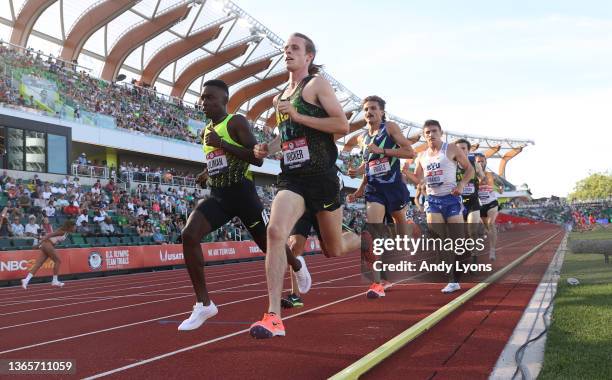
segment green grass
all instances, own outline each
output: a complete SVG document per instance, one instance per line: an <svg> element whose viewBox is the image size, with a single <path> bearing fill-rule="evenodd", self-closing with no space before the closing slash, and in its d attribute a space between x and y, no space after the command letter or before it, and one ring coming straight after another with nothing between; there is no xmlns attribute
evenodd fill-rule
<svg viewBox="0 0 612 380"><path fill-rule="evenodd" d="M612 228L608 227L606 228L598 228L594 231L582 232L571 232L569 238L570 240L574 239L575 240L612 240Z"/></svg>
<svg viewBox="0 0 612 380"><path fill-rule="evenodd" d="M612 379L612 264L604 264L604 257L600 254L574 254L568 251L566 254L553 311L553 322L548 335L543 368L539 379ZM596 231L583 233L572 233L569 238L580 239L612 239L612 233L608 231ZM566 279L570 277L578 278L581 283L577 286L569 286Z"/></svg>

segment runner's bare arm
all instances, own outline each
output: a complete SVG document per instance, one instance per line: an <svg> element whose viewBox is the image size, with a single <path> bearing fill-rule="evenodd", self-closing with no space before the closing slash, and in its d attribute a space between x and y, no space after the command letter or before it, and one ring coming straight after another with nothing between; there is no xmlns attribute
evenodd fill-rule
<svg viewBox="0 0 612 380"><path fill-rule="evenodd" d="M465 154L453 144L449 144L447 150L447 154L451 160L452 158L462 166L460 167L466 168L465 173L461 181L457 183L457 187L453 191L454 195L459 195L462 193L463 189L468 182L474 177L475 171Z"/></svg>
<svg viewBox="0 0 612 380"><path fill-rule="evenodd" d="M219 147L230 153L240 159L257 166L263 166L263 159L256 157L253 150L254 146L258 143L251 130L250 124L244 116L240 115L236 115L228 122L228 132L232 138L236 137L237 142L243 146L237 146L222 140Z"/></svg>
<svg viewBox="0 0 612 380"><path fill-rule="evenodd" d="M325 118L312 117L300 114L289 101L278 101L278 110L289 115L294 122L295 122L320 131L333 134L346 134L349 130L349 125L345 114L330 84L324 79L317 76L306 85L304 92L309 90L314 92L319 103L329 116Z"/></svg>
<svg viewBox="0 0 612 380"><path fill-rule="evenodd" d="M403 169L402 170L402 174L405 176L406 180L410 182L415 185L419 185L420 181L421 181L415 174L410 172L409 167L407 164L405 164Z"/></svg>
<svg viewBox="0 0 612 380"><path fill-rule="evenodd" d="M58 229L58 230L51 233L43 236L41 239L41 241L47 240L53 237L55 237L63 235L65 232L60 229Z"/></svg>
<svg viewBox="0 0 612 380"><path fill-rule="evenodd" d="M476 163L475 167L476 171L477 178L481 181L485 180L486 175L485 174L480 164Z"/></svg>
<svg viewBox="0 0 612 380"><path fill-rule="evenodd" d="M348 173L349 177L354 178L355 178L364 174L365 172L365 162L362 161L362 162L359 167L355 168L350 168L348 169Z"/></svg>
<svg viewBox="0 0 612 380"><path fill-rule="evenodd" d="M367 185L367 176L364 175L360 184L356 191L347 195L347 201L350 203L354 202L359 198L363 197L366 185Z"/></svg>
<svg viewBox="0 0 612 380"><path fill-rule="evenodd" d="M415 160L415 164L414 175L417 180L417 183L421 183L423 181L424 177L424 171L421 164L419 159L417 155L417 159Z"/></svg>

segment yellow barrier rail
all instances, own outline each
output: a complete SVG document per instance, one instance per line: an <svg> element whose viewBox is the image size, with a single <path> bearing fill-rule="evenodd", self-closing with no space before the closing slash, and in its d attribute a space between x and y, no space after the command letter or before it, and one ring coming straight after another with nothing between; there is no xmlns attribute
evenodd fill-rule
<svg viewBox="0 0 612 380"><path fill-rule="evenodd" d="M543 246L557 236L561 232L557 232L509 264L480 283L471 288L463 294L454 299L428 316L357 361L336 374L329 378L329 380L352 380L357 379L362 375L413 340L434 326L448 315L482 291L490 284L498 280L510 271L519 265Z"/></svg>

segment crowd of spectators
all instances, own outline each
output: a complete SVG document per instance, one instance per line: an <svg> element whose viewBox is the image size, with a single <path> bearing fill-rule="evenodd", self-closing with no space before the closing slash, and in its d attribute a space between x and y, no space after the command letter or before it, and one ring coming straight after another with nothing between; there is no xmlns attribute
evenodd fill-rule
<svg viewBox="0 0 612 380"><path fill-rule="evenodd" d="M48 56L46 60L41 51L35 52L31 49L12 49L0 43L0 102L36 109L40 109L39 104L32 96L24 97L19 90L23 75L27 75L53 83L58 89L59 102L55 109L56 116L80 119L85 111L109 116L115 119L117 127L144 134L160 136L195 143L202 143L197 131L187 128L188 120L205 121L205 116L202 111L177 100L171 102L153 89L119 83L110 83L94 77L84 70L78 71L74 66ZM342 162L340 169L345 174L350 167L360 166L361 161L359 155L339 155ZM270 128L254 125L253 132L259 142L271 141L274 137ZM268 158L280 159L281 155L277 154ZM70 115L66 105L73 111Z"/></svg>
<svg viewBox="0 0 612 380"><path fill-rule="evenodd" d="M65 116L67 105L73 110L73 114L67 116L81 119L83 111L111 116L116 120L117 127L141 133L161 136L191 142L199 142L199 137L187 128L188 119L205 120L204 113L194 107L186 106L182 101L170 102L162 98L155 90L133 85L107 82L89 75L87 71L77 71L74 66L49 57L44 58L42 52L35 52L31 49L13 49L0 44L0 102L38 109L39 105L32 97L24 98L19 89L22 77L26 75L46 80L57 86L61 109L55 109L56 116Z"/></svg>
<svg viewBox="0 0 612 380"><path fill-rule="evenodd" d="M0 208L2 208L2 218L0 222L0 238L27 238L38 239L42 235L50 232L68 218L76 220L76 232L84 237L105 236L122 236L128 231L143 237L151 236L155 243L177 242L189 214L199 199L206 196L202 189L189 189L182 187L169 187L165 190L158 184L137 184L130 192L117 185L113 179L103 182L99 180L92 186L83 186L78 177L67 176L59 183L42 182L36 174L30 179L8 177L6 170L0 177ZM250 235L239 219L235 218L210 236L209 241L251 240ZM363 222L364 208L345 208L344 222L347 226L359 230ZM256 187L265 208L269 210L276 190L274 185Z"/></svg>
<svg viewBox="0 0 612 380"><path fill-rule="evenodd" d="M612 223L612 202L607 200L588 202L570 202L561 198L551 198L547 199L534 200L529 202L513 202L505 205L504 212L510 214L529 218L535 220L561 224L570 222L575 225L604 224L608 224Z"/></svg>
<svg viewBox="0 0 612 380"><path fill-rule="evenodd" d="M202 190L179 187L169 187L164 191L159 184L137 185L131 193L116 185L113 179L106 181L104 185L99 180L92 186L82 186L77 177L71 179L68 175L59 183L42 182L37 175L29 180L10 178L5 171L0 178L0 206L3 210L0 228L0 237L7 238L37 238L42 234L47 233L67 218L75 219L77 226L77 232L84 236L120 236L126 233L126 227L140 236L152 236L154 241L161 242L175 241L183 228L188 214L202 194Z"/></svg>

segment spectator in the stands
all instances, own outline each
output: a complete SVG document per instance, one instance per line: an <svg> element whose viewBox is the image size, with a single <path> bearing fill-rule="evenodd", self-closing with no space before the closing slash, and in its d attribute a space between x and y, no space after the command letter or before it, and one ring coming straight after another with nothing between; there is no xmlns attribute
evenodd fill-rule
<svg viewBox="0 0 612 380"><path fill-rule="evenodd" d="M112 192L116 190L116 186L114 181L115 180L111 179L110 180L106 186L105 185L105 190L108 192Z"/></svg>
<svg viewBox="0 0 612 380"><path fill-rule="evenodd" d="M158 244L161 244L166 242L166 240L165 236L161 233L160 228L161 227L155 227L155 232L152 236L153 241Z"/></svg>
<svg viewBox="0 0 612 380"><path fill-rule="evenodd" d="M149 221L149 222L145 224L145 229L144 236L152 236L154 233L154 227L151 221Z"/></svg>
<svg viewBox="0 0 612 380"><path fill-rule="evenodd" d="M139 236L145 236L145 231L146 231L144 219L140 218L139 218L136 223L136 231Z"/></svg>
<svg viewBox="0 0 612 380"><path fill-rule="evenodd" d="M98 209L94 211L93 223L95 224L99 224L105 220L105 216L101 215L101 211Z"/></svg>
<svg viewBox="0 0 612 380"><path fill-rule="evenodd" d="M44 199L47 200L52 196L51 188L50 187L48 183L47 182L44 186L44 188L42 194Z"/></svg>
<svg viewBox="0 0 612 380"><path fill-rule="evenodd" d="M69 203L64 194L60 194L58 197L57 201L55 201L55 207L63 210L65 207L69 205Z"/></svg>
<svg viewBox="0 0 612 380"><path fill-rule="evenodd" d="M23 237L25 232L25 227L21 224L20 219L21 218L17 215L13 217L13 222L11 226L12 233L14 237Z"/></svg>
<svg viewBox="0 0 612 380"><path fill-rule="evenodd" d="M55 216L56 210L55 208L52 200L48 200L47 204L43 209L44 212L47 217L51 217Z"/></svg>
<svg viewBox="0 0 612 380"><path fill-rule="evenodd" d="M10 222L7 216L5 215L4 215L0 217L0 238L7 238L11 236L12 236L12 230Z"/></svg>
<svg viewBox="0 0 612 380"><path fill-rule="evenodd" d="M115 232L114 226L113 226L111 218L107 215L102 222L100 224L100 229L102 234L105 235L113 235Z"/></svg>
<svg viewBox="0 0 612 380"><path fill-rule="evenodd" d="M101 184L99 180L98 180L91 189L91 193L95 195L100 195L101 193Z"/></svg>
<svg viewBox="0 0 612 380"><path fill-rule="evenodd" d="M142 203L138 207L136 215L139 217L143 216L144 217L148 217L148 215L149 215L147 210Z"/></svg>
<svg viewBox="0 0 612 380"><path fill-rule="evenodd" d="M34 176L34 182L35 186L42 186L43 184L41 180L40 180L38 175L36 173Z"/></svg>
<svg viewBox="0 0 612 380"><path fill-rule="evenodd" d="M64 213L65 214L72 217L76 217L79 213L79 207L76 206L72 203L71 202L68 206L64 207L63 211Z"/></svg>
<svg viewBox="0 0 612 380"><path fill-rule="evenodd" d="M93 232L87 221L83 220L79 226L77 226L76 232L79 233L84 236L92 236L93 234Z"/></svg>
<svg viewBox="0 0 612 380"><path fill-rule="evenodd" d="M49 234L53 232L53 228L49 221L49 218L45 217L44 217L42 221L41 228L42 229L44 234Z"/></svg>
<svg viewBox="0 0 612 380"><path fill-rule="evenodd" d="M28 218L28 222L25 227L24 231L24 235L27 237L38 237L39 233L40 226L36 223L36 216L31 214Z"/></svg>
<svg viewBox="0 0 612 380"><path fill-rule="evenodd" d="M31 194L31 196L34 200L33 204L34 212L39 212L44 209L47 205L48 202L43 198L42 193L41 191L40 193L36 191Z"/></svg>
<svg viewBox="0 0 612 380"><path fill-rule="evenodd" d="M77 227L81 225L83 221L89 222L88 221L88 210L84 208L83 208L80 213L80 214L77 219L76 222Z"/></svg>
<svg viewBox="0 0 612 380"><path fill-rule="evenodd" d="M28 213L32 205L32 202L30 196L23 190L25 189L20 189L22 192L18 199L18 205Z"/></svg>
<svg viewBox="0 0 612 380"><path fill-rule="evenodd" d="M24 231L24 235L25 237L29 237L34 239L34 241L33 245L36 245L38 242L38 238L40 230L40 226L36 223L36 216L34 215L30 215L28 219L28 224L26 224Z"/></svg>
<svg viewBox="0 0 612 380"><path fill-rule="evenodd" d="M0 215L0 238L7 238L11 236L12 234L12 230L10 222L8 218L9 211L8 207L4 207L1 214Z"/></svg>

